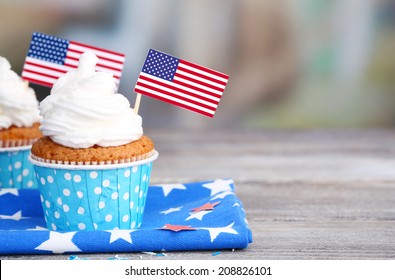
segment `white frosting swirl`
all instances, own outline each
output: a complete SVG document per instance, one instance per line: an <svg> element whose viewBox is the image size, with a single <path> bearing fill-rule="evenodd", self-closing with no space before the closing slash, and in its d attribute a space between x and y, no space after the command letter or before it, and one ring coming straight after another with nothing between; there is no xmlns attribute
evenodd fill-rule
<svg viewBox="0 0 395 280"><path fill-rule="evenodd" d="M13 71L11 70L11 66L7 59L3 57L0 57L0 129L6 129L13 125L20 127L30 127L35 123L40 121L38 106L38 102L33 89L29 88L27 83Z"/></svg>
<svg viewBox="0 0 395 280"><path fill-rule="evenodd" d="M140 138L143 133L141 117L130 108L130 104L126 97L116 92L116 83L111 73L95 71L95 66L99 59L91 52L88 51L81 55L78 68L67 73L59 78L55 83L51 91L51 94L40 103L40 110L43 117L40 129L45 136L49 136L53 141L64 146L75 148L87 148L95 145L104 146L117 146L129 143Z"/></svg>

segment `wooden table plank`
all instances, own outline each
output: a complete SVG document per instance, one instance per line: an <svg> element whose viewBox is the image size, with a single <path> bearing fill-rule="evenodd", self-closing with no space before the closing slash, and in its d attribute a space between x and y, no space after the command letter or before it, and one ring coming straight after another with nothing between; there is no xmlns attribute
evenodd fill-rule
<svg viewBox="0 0 395 280"><path fill-rule="evenodd" d="M192 131L146 130L147 134L154 140L160 155L154 166L151 183L185 182L225 178L235 179L236 192L244 205L253 234L254 242L245 250L224 250L214 258L211 251L179 252L168 252L165 259L383 259L395 259L395 130L313 131L268 131L228 130ZM2 256L1 259L65 259L68 255L55 255L53 256ZM119 257L134 259L160 259L159 257L138 253L131 254L119 253ZM78 256L93 259L113 258L115 254L86 254Z"/></svg>

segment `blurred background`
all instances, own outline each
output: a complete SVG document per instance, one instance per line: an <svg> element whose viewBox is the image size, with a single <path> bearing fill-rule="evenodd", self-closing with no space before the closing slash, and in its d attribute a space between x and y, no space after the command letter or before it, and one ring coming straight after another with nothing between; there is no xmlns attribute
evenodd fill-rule
<svg viewBox="0 0 395 280"><path fill-rule="evenodd" d="M168 127L180 128L225 127L284 128L395 127L395 0L189 0L144 0L66 0L62 1L40 0L0 0L0 55L7 58L16 72L20 75L29 44L32 32L37 31L124 53L127 58L119 90L134 105L135 95L133 89L148 49L153 48L214 69L229 74L230 80L213 120L160 101L143 96L140 110L145 128ZM49 94L49 89L33 85L40 100Z"/></svg>

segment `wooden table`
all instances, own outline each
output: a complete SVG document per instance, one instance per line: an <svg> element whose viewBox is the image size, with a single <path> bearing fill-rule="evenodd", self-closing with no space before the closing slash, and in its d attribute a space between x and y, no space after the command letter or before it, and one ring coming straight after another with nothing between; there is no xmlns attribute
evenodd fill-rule
<svg viewBox="0 0 395 280"><path fill-rule="evenodd" d="M214 257L211 251L189 252L169 252L165 259L395 259L395 130L311 131L253 131L243 130L221 131L216 130L204 131L177 131L164 130L145 131L155 142L161 157L155 162L151 183L187 182L223 178L231 178L235 180L236 193L245 206L254 241L247 250L221 251L221 254ZM49 255L47 256L2 256L2 259L66 259L69 255ZM121 253L117 256L132 259L158 259L158 257L139 253ZM93 259L108 259L116 254L88 254L78 256Z"/></svg>

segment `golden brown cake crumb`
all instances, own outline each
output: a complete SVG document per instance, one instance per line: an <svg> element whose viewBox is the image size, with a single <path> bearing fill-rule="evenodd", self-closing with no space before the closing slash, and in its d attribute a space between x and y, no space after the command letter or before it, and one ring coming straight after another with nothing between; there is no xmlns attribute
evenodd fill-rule
<svg viewBox="0 0 395 280"><path fill-rule="evenodd" d="M32 155L46 160L66 162L87 162L91 163L109 161L119 161L127 159L130 159L151 153L154 149L154 144L148 136L143 135L140 139L124 145L111 147L103 147L95 145L95 146L88 148L76 149L57 144L48 137L43 137L39 139L33 144L32 151Z"/></svg>
<svg viewBox="0 0 395 280"><path fill-rule="evenodd" d="M20 127L12 126L6 129L0 129L0 148L5 148L25 146L31 146L34 141L42 136L41 132L39 129L39 123L35 123L30 127Z"/></svg>
<svg viewBox="0 0 395 280"><path fill-rule="evenodd" d="M7 129L1 129L0 132L0 140L4 141L11 140L27 140L34 139L42 137L41 131L39 129L39 123L36 123L32 125L34 126L28 127L20 127L12 126Z"/></svg>

